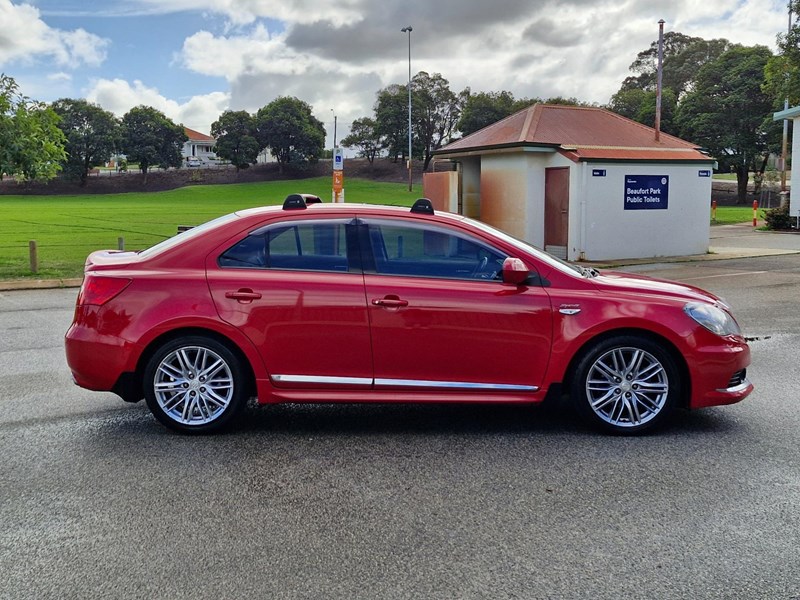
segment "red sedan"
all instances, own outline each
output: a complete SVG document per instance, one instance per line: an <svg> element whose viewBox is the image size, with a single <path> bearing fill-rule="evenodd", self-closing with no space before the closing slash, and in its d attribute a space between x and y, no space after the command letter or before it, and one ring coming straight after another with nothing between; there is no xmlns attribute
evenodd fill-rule
<svg viewBox="0 0 800 600"><path fill-rule="evenodd" d="M564 262L480 222L457 215L433 211L429 201L419 200L413 208L319 203L317 198L293 193L282 206L250 209L218 218L140 252L99 251L89 255L72 325L66 336L66 356L76 384L91 390L113 391L127 401L145 400L158 421L183 432L210 432L232 422L251 396L263 404L282 402L468 402L538 403L550 395L566 391L580 414L599 427L612 432L635 433L657 425L677 406L692 409L741 401L754 389L746 376L750 351L728 306L712 294L687 285L615 272L600 272Z"/></svg>

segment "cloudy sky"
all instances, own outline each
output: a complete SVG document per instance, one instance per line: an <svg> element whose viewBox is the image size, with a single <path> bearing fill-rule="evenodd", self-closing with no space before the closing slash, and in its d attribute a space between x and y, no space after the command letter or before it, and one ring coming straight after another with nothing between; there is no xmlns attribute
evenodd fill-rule
<svg viewBox="0 0 800 600"><path fill-rule="evenodd" d="M331 131L334 111L338 119L340 140L352 119L372 114L376 91L390 83L405 83L408 76L408 37L400 28L411 25L412 71L441 72L456 93L468 86L474 91L510 90L517 97L573 96L585 101L606 103L619 86L636 54L657 38L659 18L666 21L665 29L708 39L723 37L745 45L762 44L775 50L775 36L789 26L786 0L169 0L0 0L0 71L15 78L25 95L48 102L62 97L87 98L120 116L137 103L155 106L177 122L205 133L224 109L255 111L281 94L299 97L312 105L316 115Z"/></svg>

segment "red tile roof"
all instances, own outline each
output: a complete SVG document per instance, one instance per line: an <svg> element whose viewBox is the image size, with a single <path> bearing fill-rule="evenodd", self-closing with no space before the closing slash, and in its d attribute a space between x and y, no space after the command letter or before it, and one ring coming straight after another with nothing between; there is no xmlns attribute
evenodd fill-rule
<svg viewBox="0 0 800 600"><path fill-rule="evenodd" d="M185 133L190 141L202 141L213 142L217 141L213 137L196 131L186 127L184 127Z"/></svg>
<svg viewBox="0 0 800 600"><path fill-rule="evenodd" d="M696 145L662 132L659 141L655 141L655 129L646 126L601 108L557 105L535 104L500 121L448 145L434 153L438 155L452 155L464 153L478 154L484 150L530 146L551 147L573 160L645 160L712 161L710 157L700 152Z"/></svg>

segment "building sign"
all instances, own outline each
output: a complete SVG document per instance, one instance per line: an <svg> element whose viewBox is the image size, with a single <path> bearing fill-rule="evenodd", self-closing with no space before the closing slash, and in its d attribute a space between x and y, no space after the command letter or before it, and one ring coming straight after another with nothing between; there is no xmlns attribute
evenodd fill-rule
<svg viewBox="0 0 800 600"><path fill-rule="evenodd" d="M343 149L338 147L334 149L333 156L333 171L339 171L343 170Z"/></svg>
<svg viewBox="0 0 800 600"><path fill-rule="evenodd" d="M711 170L699 170L698 172L698 176L701 177L711 177Z"/></svg>
<svg viewBox="0 0 800 600"><path fill-rule="evenodd" d="M665 175L625 175L624 210L631 210L668 209L668 197L669 177Z"/></svg>
<svg viewBox="0 0 800 600"><path fill-rule="evenodd" d="M606 175L606 170L604 169L593 169L592 172L592 176L595 177L605 177Z"/></svg>

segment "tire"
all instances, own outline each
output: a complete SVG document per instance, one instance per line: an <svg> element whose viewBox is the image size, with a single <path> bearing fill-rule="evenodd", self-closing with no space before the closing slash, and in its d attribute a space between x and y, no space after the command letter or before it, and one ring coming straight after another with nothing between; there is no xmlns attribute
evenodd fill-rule
<svg viewBox="0 0 800 600"><path fill-rule="evenodd" d="M247 400L246 379L239 359L222 343L204 336L187 336L170 341L157 350L148 362L144 372L144 389L146 402L153 415L163 424L172 429L186 433L210 433L222 429L239 414Z"/></svg>
<svg viewBox="0 0 800 600"><path fill-rule="evenodd" d="M605 431L617 434L634 434L657 426L665 420L678 402L682 387L679 371L669 352L657 343L646 338L628 335L609 338L597 343L584 353L578 362L571 383L570 396L578 413L592 425Z"/></svg>

